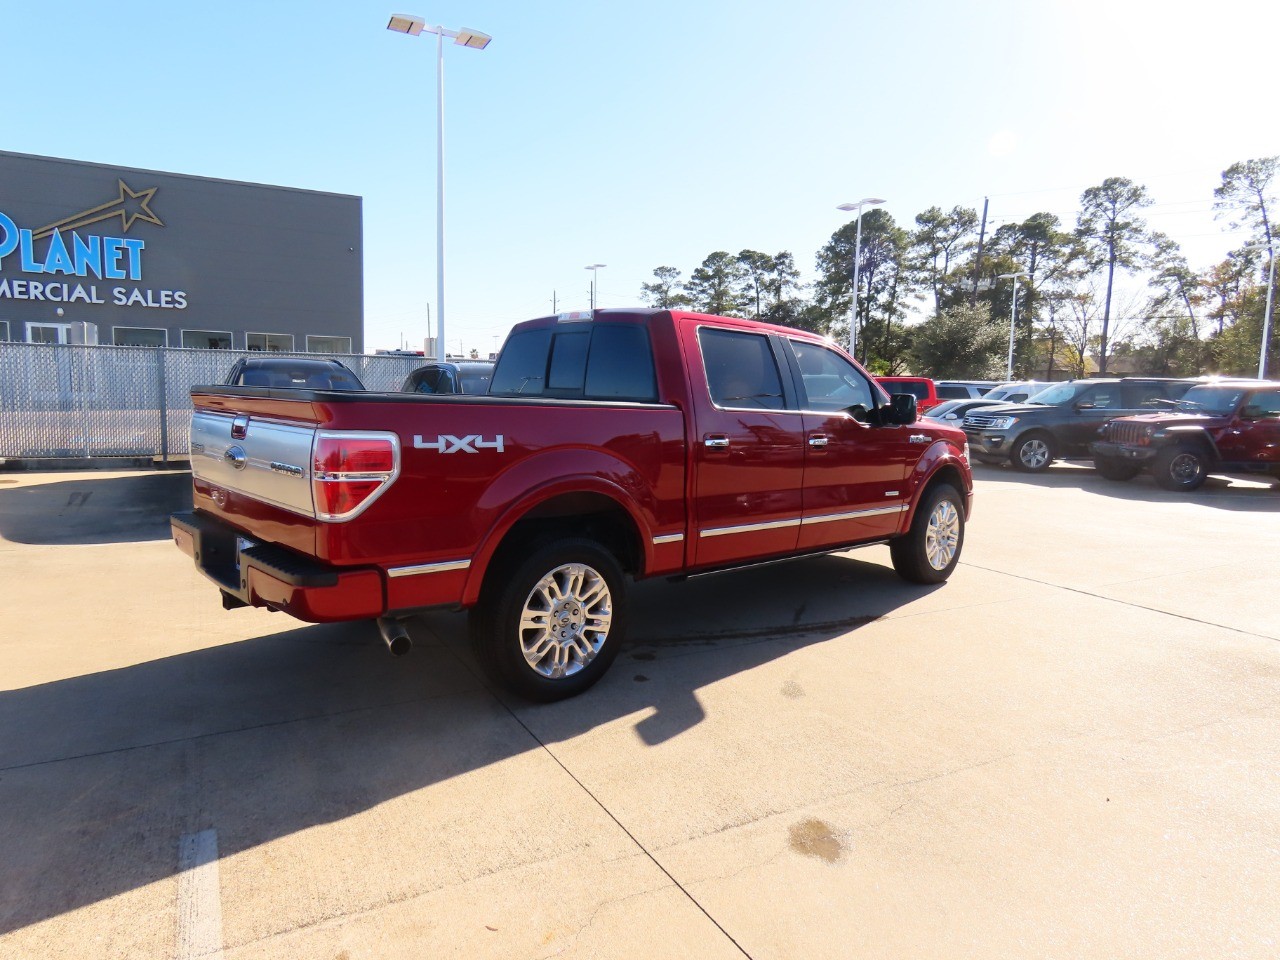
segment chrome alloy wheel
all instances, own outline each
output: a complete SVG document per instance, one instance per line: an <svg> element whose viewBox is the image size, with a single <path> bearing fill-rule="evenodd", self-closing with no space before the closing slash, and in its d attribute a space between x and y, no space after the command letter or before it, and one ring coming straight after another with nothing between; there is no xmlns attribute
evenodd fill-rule
<svg viewBox="0 0 1280 960"><path fill-rule="evenodd" d="M1171 478L1180 484L1184 484L1194 481L1200 474L1202 467L1200 457L1193 453L1183 452L1172 458L1169 463L1168 472Z"/></svg>
<svg viewBox="0 0 1280 960"><path fill-rule="evenodd" d="M1036 470L1046 465L1049 459L1049 450L1046 442L1037 438L1031 438L1023 443L1018 453L1021 463L1029 469Z"/></svg>
<svg viewBox="0 0 1280 960"><path fill-rule="evenodd" d="M612 599L607 582L595 569L584 564L573 563L560 566L546 574L535 586L526 600L520 618L519 639L523 655L530 668L543 677L558 679L575 675L595 658L607 638L613 615Z"/></svg>
<svg viewBox="0 0 1280 960"><path fill-rule="evenodd" d="M948 499L942 499L935 506L929 518L925 536L925 554L930 565L934 570L942 571L951 563L956 553L960 534L960 516L953 502Z"/></svg>

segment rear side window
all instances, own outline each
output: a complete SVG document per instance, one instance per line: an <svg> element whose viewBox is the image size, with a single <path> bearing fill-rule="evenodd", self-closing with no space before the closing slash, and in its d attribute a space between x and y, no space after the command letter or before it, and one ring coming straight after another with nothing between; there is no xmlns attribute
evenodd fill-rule
<svg viewBox="0 0 1280 960"><path fill-rule="evenodd" d="M938 397L945 399L960 399L969 398L971 395L969 388L961 386L939 385L936 388Z"/></svg>
<svg viewBox="0 0 1280 960"><path fill-rule="evenodd" d="M722 408L783 409L784 403L782 383L770 343L764 335L716 329L701 329L698 334L710 396L715 405Z"/></svg>
<svg viewBox="0 0 1280 960"><path fill-rule="evenodd" d="M504 347L487 393L500 396L542 396L569 399L602 399L653 402L657 397L655 372L647 328L636 325L606 324L583 324L570 329L544 328L525 331L510 338Z"/></svg>

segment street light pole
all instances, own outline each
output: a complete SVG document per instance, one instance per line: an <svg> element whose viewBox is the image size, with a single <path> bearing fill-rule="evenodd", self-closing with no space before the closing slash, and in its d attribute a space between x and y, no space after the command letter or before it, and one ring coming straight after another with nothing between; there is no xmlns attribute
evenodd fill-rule
<svg viewBox="0 0 1280 960"><path fill-rule="evenodd" d="M1016 281L1020 278L1030 276L1027 271L1003 275L998 275L996 279L1010 279L1014 280L1007 366L1007 380L1013 380L1013 365L1015 341L1017 299L1019 286Z"/></svg>
<svg viewBox="0 0 1280 960"><path fill-rule="evenodd" d="M390 17L387 30L418 36L424 32L437 35L437 301L437 359L443 362L447 354L445 345L444 270L444 77L443 38L448 37L454 39L455 44L483 50L492 39L488 35L468 28L453 31L440 26L427 25L422 18L410 15L397 14Z"/></svg>
<svg viewBox="0 0 1280 960"><path fill-rule="evenodd" d="M1244 247L1243 250L1268 250L1270 263L1268 273L1267 295L1264 311L1264 317L1257 379L1266 379L1266 372L1272 313L1275 271L1274 239L1271 243L1257 244Z"/></svg>
<svg viewBox="0 0 1280 960"><path fill-rule="evenodd" d="M595 311L597 292L597 273L598 269L605 268L607 265L599 263L584 266L584 269L592 271L593 276L591 285L590 298L590 310Z"/></svg>
<svg viewBox="0 0 1280 960"><path fill-rule="evenodd" d="M837 209L843 211L857 211L857 219L854 261L852 304L852 312L849 343L849 353L856 360L857 333L860 254L861 222L862 206L867 205L878 205L884 203L884 199L874 198L865 198L854 203L846 203L838 205Z"/></svg>

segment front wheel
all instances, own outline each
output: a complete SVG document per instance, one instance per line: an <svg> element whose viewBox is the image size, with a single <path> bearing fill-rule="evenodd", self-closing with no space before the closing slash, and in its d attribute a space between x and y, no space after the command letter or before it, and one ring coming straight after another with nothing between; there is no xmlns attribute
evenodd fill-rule
<svg viewBox="0 0 1280 960"><path fill-rule="evenodd" d="M1046 434L1032 434L1016 442L1011 452L1010 461L1017 469L1027 472L1038 473L1047 470L1056 455L1052 439Z"/></svg>
<svg viewBox="0 0 1280 960"><path fill-rule="evenodd" d="M478 605L471 611L471 638L477 657L488 674L509 691L531 700L547 702L563 699L585 691L602 677L616 655L625 631L625 575L614 556L593 540L574 538L551 542L534 550L527 558L495 569Z"/></svg>
<svg viewBox="0 0 1280 960"><path fill-rule="evenodd" d="M949 577L958 561L964 541L964 501L960 493L948 484L940 483L929 490L919 503L909 533L890 542L891 557L895 571L904 579L914 583L931 584L941 583Z"/></svg>
<svg viewBox="0 0 1280 960"><path fill-rule="evenodd" d="M1108 480L1121 482L1131 480L1137 476L1141 469L1141 465L1136 463L1111 457L1097 456L1094 461L1095 470L1104 478Z"/></svg>
<svg viewBox="0 0 1280 960"><path fill-rule="evenodd" d="M1193 447L1170 447L1162 449L1157 455L1152 468L1153 476L1157 484L1166 490L1179 491L1190 491L1199 488L1207 479L1209 468L1208 460L1203 450Z"/></svg>

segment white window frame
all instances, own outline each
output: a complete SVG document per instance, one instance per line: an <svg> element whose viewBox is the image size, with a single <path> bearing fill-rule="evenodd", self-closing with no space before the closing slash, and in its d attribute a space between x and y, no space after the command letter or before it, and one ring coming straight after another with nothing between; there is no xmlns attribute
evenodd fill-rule
<svg viewBox="0 0 1280 960"><path fill-rule="evenodd" d="M321 351L327 353L331 353L339 355L351 355L353 352L353 337L349 336L335 335L307 335L305 339L306 345L306 352L312 353L311 340L323 338L329 340L345 340L348 348L344 351Z"/></svg>
<svg viewBox="0 0 1280 960"><path fill-rule="evenodd" d="M146 327L126 325L119 325L111 327L111 344L115 346L116 330L137 330L158 331L164 333L164 342L161 346L168 347L169 343L169 330L165 328ZM130 344L126 346L144 346L146 345Z"/></svg>
<svg viewBox="0 0 1280 960"><path fill-rule="evenodd" d="M32 339L32 327L50 327L59 329L61 332L61 337L57 342L59 344L66 344L70 343L70 331L72 324L68 322L30 321L25 323L26 342L31 343L39 342Z"/></svg>
<svg viewBox="0 0 1280 960"><path fill-rule="evenodd" d="M294 334L246 331L245 336L245 351L260 352L264 353L273 352L291 353L295 352L296 339ZM260 336L265 338L276 337L287 337L289 341L289 345L286 350L276 351L271 351L265 346L260 350L256 350L249 345L249 337Z"/></svg>
<svg viewBox="0 0 1280 960"><path fill-rule="evenodd" d="M185 348L184 340L187 333L200 334L225 334L230 341L230 347L224 349L235 349L235 340L233 331L228 331L199 328L184 328L179 331L179 344ZM224 348L196 347L191 349L222 349Z"/></svg>

